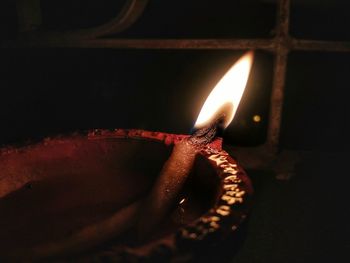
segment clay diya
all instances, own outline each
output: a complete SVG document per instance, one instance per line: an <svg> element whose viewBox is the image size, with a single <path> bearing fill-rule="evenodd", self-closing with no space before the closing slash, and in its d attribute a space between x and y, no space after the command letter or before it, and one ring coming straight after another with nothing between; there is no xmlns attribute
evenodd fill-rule
<svg viewBox="0 0 350 263"><path fill-rule="evenodd" d="M240 227L247 215L251 203L252 189L251 182L244 171L223 148L220 133L232 120L247 81L252 58L251 52L239 60L217 85L204 105L195 126L195 132L189 136L139 130L97 130L60 137L46 139L41 142L21 147L3 147L0 156L0 261L62 261L69 260L85 262L110 260L117 262L154 262L158 260L173 262L184 262L212 256L219 260L219 255L233 252L240 237ZM213 94L232 81L232 77L236 79L235 86L241 86L239 97L230 104L226 99L230 94L226 95L216 108L207 111L218 95ZM201 117L206 110L208 116L205 120ZM241 69L248 68L243 75Z"/></svg>

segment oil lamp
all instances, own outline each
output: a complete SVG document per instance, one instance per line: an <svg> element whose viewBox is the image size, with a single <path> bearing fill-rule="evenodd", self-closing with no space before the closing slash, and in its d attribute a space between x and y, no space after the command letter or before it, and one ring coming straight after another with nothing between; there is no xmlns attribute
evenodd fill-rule
<svg viewBox="0 0 350 263"><path fill-rule="evenodd" d="M0 223L2 230L0 234L0 260L34 261L39 260L73 260L109 259L123 262L161 259L179 261L189 261L204 255L204 251L214 253L209 248L238 236L238 228L246 217L251 202L252 188L249 178L244 171L228 153L222 149L221 133L233 119L245 88L253 58L253 52L248 52L237 61L217 84L202 107L192 135L180 135L138 130L94 130L88 133L47 139L40 143L18 148L2 148L0 158Z"/></svg>

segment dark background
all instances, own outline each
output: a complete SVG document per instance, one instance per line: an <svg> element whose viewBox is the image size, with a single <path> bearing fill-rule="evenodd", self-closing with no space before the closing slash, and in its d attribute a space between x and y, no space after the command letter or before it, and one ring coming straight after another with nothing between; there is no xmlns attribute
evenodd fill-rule
<svg viewBox="0 0 350 263"><path fill-rule="evenodd" d="M219 79L243 52L236 51L162 50L66 49L0 49L0 144L4 145L95 128L136 128L188 134L206 97ZM249 171L256 189L255 202L248 228L247 237L234 262L345 262L346 249L350 249L347 196L348 188L349 107L348 98L350 63L350 53L314 52L292 52L289 57L281 139L281 148L307 152L297 168L296 175L288 181L277 181L272 173L264 171ZM268 38L273 37L276 11L275 1L184 1L169 1L151 0L143 15L130 29L114 37L147 38ZM272 76L273 56L267 52L257 51L248 85L235 119L223 136L227 144L250 146L260 145L265 141ZM300 1L292 1L290 32L297 38L350 41L350 4L346 1ZM62 30L88 27L108 21L124 2L110 0L42 1L44 29ZM0 41L15 39L17 27L14 2L6 0L0 4ZM256 113L262 117L262 121L256 124L252 118Z"/></svg>

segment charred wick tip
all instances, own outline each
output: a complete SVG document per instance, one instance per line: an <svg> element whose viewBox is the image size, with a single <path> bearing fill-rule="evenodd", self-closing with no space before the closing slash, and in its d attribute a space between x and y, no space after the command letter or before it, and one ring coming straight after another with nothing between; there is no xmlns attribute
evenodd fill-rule
<svg viewBox="0 0 350 263"><path fill-rule="evenodd" d="M217 136L221 136L223 132L223 124L225 117L225 115L223 115L215 121L201 128L195 130L189 138L188 140L191 144L198 145L203 145L211 143Z"/></svg>
<svg viewBox="0 0 350 263"><path fill-rule="evenodd" d="M217 136L222 136L224 130L229 123L233 116L232 117L234 107L232 103L229 102L222 105L216 112L211 120L208 124L194 130L188 140L191 143L195 145L203 145L211 143Z"/></svg>

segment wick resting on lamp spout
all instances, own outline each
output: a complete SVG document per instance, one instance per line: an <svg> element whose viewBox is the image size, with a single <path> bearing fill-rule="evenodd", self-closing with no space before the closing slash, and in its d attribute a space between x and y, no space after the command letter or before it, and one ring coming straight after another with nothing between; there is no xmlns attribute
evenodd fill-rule
<svg viewBox="0 0 350 263"><path fill-rule="evenodd" d="M164 165L156 182L149 196L143 205L144 207L139 219L138 229L137 229L140 241L141 240L147 239L156 226L162 222L164 218L168 215L172 208L179 198L179 194L191 171L198 153L201 149L212 142L223 129L223 124L226 119L227 114L223 113L223 109L228 107L227 105L221 108L215 116L221 116L215 118L214 121L203 127L196 130L190 137L186 138L174 146L173 150L171 155Z"/></svg>
<svg viewBox="0 0 350 263"><path fill-rule="evenodd" d="M213 118L211 118L210 122L207 122L207 124L199 128L196 128L188 140L191 143L195 145L203 145L208 144L213 141L215 137L222 136L222 134L225 128L225 124L229 118L230 118L233 111L233 107L232 103L225 103L216 113Z"/></svg>
<svg viewBox="0 0 350 263"><path fill-rule="evenodd" d="M248 78L253 58L253 52L251 51L242 56L229 70L218 83L209 95L200 112L195 125L195 131L190 137L186 138L174 146L173 150L169 158L165 163L148 197L143 206L144 208L140 216L137 230L140 240L146 239L151 233L154 228L161 223L164 218L168 215L176 201L179 201L179 194L191 171L197 155L205 146L210 144L231 122L235 114L245 88Z"/></svg>

